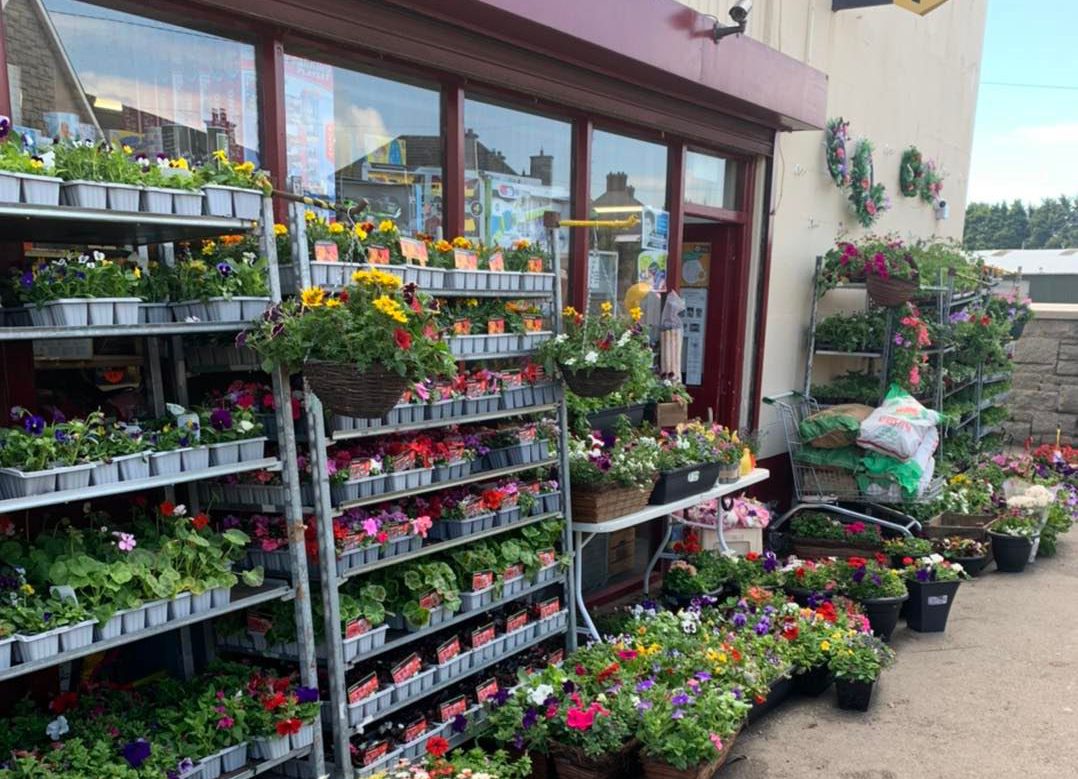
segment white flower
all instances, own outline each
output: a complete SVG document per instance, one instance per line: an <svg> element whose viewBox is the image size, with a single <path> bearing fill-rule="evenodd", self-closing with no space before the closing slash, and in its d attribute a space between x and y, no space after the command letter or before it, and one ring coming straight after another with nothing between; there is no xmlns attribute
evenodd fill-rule
<svg viewBox="0 0 1078 779"><path fill-rule="evenodd" d="M568 340L568 335L564 333L557 335L554 339L554 343L563 343Z"/></svg>
<svg viewBox="0 0 1078 779"><path fill-rule="evenodd" d="M102 262L105 258L104 253L96 249L93 253L93 257L96 262Z"/></svg>
<svg viewBox="0 0 1078 779"><path fill-rule="evenodd" d="M599 356L596 351L593 350L586 353L584 357L585 362L589 364L595 364L597 361Z"/></svg>
<svg viewBox="0 0 1078 779"><path fill-rule="evenodd" d="M537 706L543 705L546 700L553 695L554 690L552 685L546 684L539 684L529 695L530 702Z"/></svg>
<svg viewBox="0 0 1078 779"><path fill-rule="evenodd" d="M564 359L563 364L569 367L575 365L577 361L575 357L571 357Z"/></svg>
<svg viewBox="0 0 1078 779"><path fill-rule="evenodd" d="M951 563L950 569L958 573L964 572L964 569L962 565L957 563Z"/></svg>
<svg viewBox="0 0 1078 779"><path fill-rule="evenodd" d="M934 554L929 555L928 559L934 564L938 564L943 563L944 559L941 555L937 553L932 553Z"/></svg>
<svg viewBox="0 0 1078 779"><path fill-rule="evenodd" d="M179 504L174 506L173 516L184 516L186 513L186 506L183 504Z"/></svg>
<svg viewBox="0 0 1078 779"><path fill-rule="evenodd" d="M49 723L46 729L46 733L52 741L57 741L62 736L68 733L70 729L68 722L65 717L61 715Z"/></svg>
<svg viewBox="0 0 1078 779"><path fill-rule="evenodd" d="M40 155L44 168L50 170L55 167L55 151L50 150Z"/></svg>
<svg viewBox="0 0 1078 779"><path fill-rule="evenodd" d="M625 346L629 341L631 337L630 331L625 331L617 340L616 345L620 347Z"/></svg>
<svg viewBox="0 0 1078 779"><path fill-rule="evenodd" d="M241 432L249 432L254 428L254 424L248 420L242 420L238 423L238 427Z"/></svg>

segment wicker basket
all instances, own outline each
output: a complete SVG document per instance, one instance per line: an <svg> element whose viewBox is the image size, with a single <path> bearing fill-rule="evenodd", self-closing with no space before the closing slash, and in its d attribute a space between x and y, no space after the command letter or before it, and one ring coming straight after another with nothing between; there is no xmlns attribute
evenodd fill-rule
<svg viewBox="0 0 1078 779"><path fill-rule="evenodd" d="M869 297L878 305L885 307L895 307L903 305L912 299L919 289L919 283L916 277L912 280L890 278L883 278L875 274L868 274L866 285Z"/></svg>
<svg viewBox="0 0 1078 779"><path fill-rule="evenodd" d="M575 370L559 364L562 376L569 387L575 394L581 397L603 397L619 389L628 379L628 371L606 368L598 368Z"/></svg>
<svg viewBox="0 0 1078 779"><path fill-rule="evenodd" d="M350 364L319 361L308 361L303 368L303 373L311 389L330 410L339 415L360 418L381 418L397 404L408 383L407 379L389 371L379 364L373 364L365 371L361 372Z"/></svg>
<svg viewBox="0 0 1078 779"><path fill-rule="evenodd" d="M622 746L618 751L604 755L600 760L594 760L586 756L581 749L551 741L550 749L559 779L610 779L621 774L639 748L639 742L634 738Z"/></svg>
<svg viewBox="0 0 1078 779"><path fill-rule="evenodd" d="M683 770L679 770L665 763L645 758L642 761L643 774L646 779L711 779L728 758L739 734L735 733L729 737L722 740L723 749L713 761Z"/></svg>
<svg viewBox="0 0 1078 779"><path fill-rule="evenodd" d="M642 509L647 505L652 488L639 489L624 487L615 487L596 491L576 488L571 491L572 505L572 518L574 522L589 523L598 523L621 517Z"/></svg>

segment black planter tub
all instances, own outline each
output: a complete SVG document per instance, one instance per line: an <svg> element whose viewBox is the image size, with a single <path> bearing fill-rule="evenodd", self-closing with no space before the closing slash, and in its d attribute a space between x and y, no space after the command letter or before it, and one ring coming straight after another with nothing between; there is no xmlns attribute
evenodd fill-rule
<svg viewBox="0 0 1078 779"><path fill-rule="evenodd" d="M864 682L840 679L836 679L835 684L838 707L842 709L856 711L867 711L870 705L874 686L874 682Z"/></svg>
<svg viewBox="0 0 1078 779"><path fill-rule="evenodd" d="M882 598L860 601L862 610L869 621L876 636L885 641L889 641L892 634L898 622L903 603L910 597L908 593L901 596Z"/></svg>
<svg viewBox="0 0 1078 779"><path fill-rule="evenodd" d="M910 596L907 604L906 617L908 628L920 632L941 632L945 630L950 609L961 581L925 582L907 581Z"/></svg>
<svg viewBox="0 0 1078 779"><path fill-rule="evenodd" d="M1020 536L1014 536L988 531L992 546L992 553L996 563L997 570L1002 572L1019 573L1023 571L1028 563L1033 547L1034 539Z"/></svg>

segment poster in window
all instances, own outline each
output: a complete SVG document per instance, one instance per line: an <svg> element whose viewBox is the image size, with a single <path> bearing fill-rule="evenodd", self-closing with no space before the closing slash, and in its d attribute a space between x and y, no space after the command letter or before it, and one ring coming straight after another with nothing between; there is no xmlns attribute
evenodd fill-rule
<svg viewBox="0 0 1078 779"><path fill-rule="evenodd" d="M710 274L711 244L706 242L684 243L682 251L681 284L682 288L689 287L708 288Z"/></svg>
<svg viewBox="0 0 1078 779"><path fill-rule="evenodd" d="M683 288L681 294L685 305L684 320L684 341L682 353L682 368L686 386L698 386L702 383L707 315L707 301L708 293L706 289L692 288Z"/></svg>
<svg viewBox="0 0 1078 779"><path fill-rule="evenodd" d="M669 236L669 212L648 206L644 206L641 215L641 241L643 250L654 250L664 252L668 252Z"/></svg>
<svg viewBox="0 0 1078 779"><path fill-rule="evenodd" d="M638 281L647 283L654 292L663 293L667 292L667 260L668 256L666 251L652 250L647 250L640 253L637 259Z"/></svg>

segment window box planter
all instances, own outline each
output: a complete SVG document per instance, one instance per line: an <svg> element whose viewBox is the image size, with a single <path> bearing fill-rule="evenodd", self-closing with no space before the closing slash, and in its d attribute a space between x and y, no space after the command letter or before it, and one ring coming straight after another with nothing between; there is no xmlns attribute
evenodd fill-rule
<svg viewBox="0 0 1078 779"><path fill-rule="evenodd" d="M463 651L455 657L443 664L436 666L437 672L437 683L442 684L447 683L451 680L462 676L470 671L472 663L472 657L473 653L470 651Z"/></svg>
<svg viewBox="0 0 1078 779"><path fill-rule="evenodd" d="M345 662L349 662L361 655L379 648L384 645L388 626L382 625L357 636L343 640Z"/></svg>
<svg viewBox="0 0 1078 779"><path fill-rule="evenodd" d="M77 207L103 210L107 208L108 199L107 188L104 183L81 180L76 180L61 183L61 199L63 205Z"/></svg>
<svg viewBox="0 0 1078 779"><path fill-rule="evenodd" d="M6 499L34 496L54 492L56 488L56 473L53 469L27 472L14 468L0 468L0 493Z"/></svg>
<svg viewBox="0 0 1078 779"><path fill-rule="evenodd" d="M443 623L450 616L448 611L445 606L439 606L429 611L429 618L427 624L422 626L418 626L408 622L404 616L400 614L395 614L387 618L387 624L390 629L411 632L425 631Z"/></svg>
<svg viewBox="0 0 1078 779"><path fill-rule="evenodd" d="M462 270L450 270L445 273L445 283L447 289L462 290L487 290L487 280L485 272L480 271Z"/></svg>
<svg viewBox="0 0 1078 779"><path fill-rule="evenodd" d="M60 629L60 644L62 652L71 651L88 646L94 641L94 626L97 620L91 619L76 624L70 625Z"/></svg>
<svg viewBox="0 0 1078 779"><path fill-rule="evenodd" d="M518 444L513 446L490 450L485 457L487 469L494 470L507 467L511 464L522 464L524 455L522 450L530 447L530 444Z"/></svg>
<svg viewBox="0 0 1078 779"><path fill-rule="evenodd" d="M234 298L216 297L207 300L205 304L208 316L208 321L229 322L233 322L242 321L242 303Z"/></svg>
<svg viewBox="0 0 1078 779"><path fill-rule="evenodd" d="M536 405L534 398L534 389L532 385L521 385L521 386L503 389L500 398L500 406L502 409L509 410Z"/></svg>
<svg viewBox="0 0 1078 779"><path fill-rule="evenodd" d="M603 409L587 415L587 421L590 428L599 431L604 434L609 434L613 432L619 420L623 416L627 417L630 425L636 429L644 422L645 404L628 405Z"/></svg>
<svg viewBox="0 0 1078 779"><path fill-rule="evenodd" d="M534 580L535 585L553 582L557 577L558 563L554 563L554 564L541 568L537 571Z"/></svg>
<svg viewBox="0 0 1078 779"><path fill-rule="evenodd" d="M150 477L150 464L148 452L141 452L128 455L118 456L112 460L119 465L121 479L124 481L132 481L146 479Z"/></svg>
<svg viewBox="0 0 1078 779"><path fill-rule="evenodd" d="M385 425L396 425L417 423L424 421L426 407L422 405L410 404L394 406L387 414L385 420Z"/></svg>
<svg viewBox="0 0 1078 779"><path fill-rule="evenodd" d="M875 635L885 641L889 641L892 633L897 625L903 604L910 597L908 593L901 596L872 599L860 601L864 614L869 620Z"/></svg>
<svg viewBox="0 0 1078 779"><path fill-rule="evenodd" d="M262 195L261 191L238 188L232 188L233 213L236 218L253 221L257 220L261 217Z"/></svg>
<svg viewBox="0 0 1078 779"><path fill-rule="evenodd" d="M1039 541L1039 535L1036 539L1018 536L1014 536L988 531L992 549L992 555L996 563L997 570L1010 573L1022 573L1029 562L1031 555L1035 553L1035 542Z"/></svg>
<svg viewBox="0 0 1078 779"><path fill-rule="evenodd" d="M840 709L865 712L869 709L875 682L864 682L841 679L835 679L837 703Z"/></svg>
<svg viewBox="0 0 1078 779"><path fill-rule="evenodd" d="M108 182L105 187L107 192L107 205L110 210L130 212L138 212L140 203L140 187L132 185Z"/></svg>
<svg viewBox="0 0 1078 779"><path fill-rule="evenodd" d="M162 599L143 604L143 609L146 615L146 623L148 627L153 627L167 623L169 616L169 600Z"/></svg>
<svg viewBox="0 0 1078 779"><path fill-rule="evenodd" d="M115 483L120 481L119 464L114 460L112 461L103 461L94 463L94 467L91 471L90 482L93 485L99 485Z"/></svg>
<svg viewBox="0 0 1078 779"><path fill-rule="evenodd" d="M436 540L448 540L461 538L491 529L495 526L496 514L492 512L478 515L465 519L441 519L435 522L427 533L429 537Z"/></svg>
<svg viewBox="0 0 1078 779"><path fill-rule="evenodd" d="M512 506L512 507L497 509L495 527L504 527L520 521L521 517L521 510L519 506Z"/></svg>
<svg viewBox="0 0 1078 779"><path fill-rule="evenodd" d="M222 766L219 752L209 756L204 757L197 762L196 774L197 772L200 779L219 779L222 772Z"/></svg>
<svg viewBox="0 0 1078 779"><path fill-rule="evenodd" d="M192 594L189 592L175 594L169 602L169 615L171 620L176 620L185 618L190 615L192 606L191 599Z"/></svg>
<svg viewBox="0 0 1078 779"><path fill-rule="evenodd" d="M173 474L179 474L182 470L183 449L161 452L154 452L150 454L150 471L153 476L157 476Z"/></svg>
<svg viewBox="0 0 1078 779"><path fill-rule="evenodd" d="M907 582L910 598L906 605L906 618L908 627L918 632L944 632L950 609L960 585L961 581L925 582L911 580Z"/></svg>
<svg viewBox="0 0 1078 779"><path fill-rule="evenodd" d="M649 498L649 503L653 505L661 505L706 492L714 486L718 478L721 467L719 463L703 463L661 473Z"/></svg>
<svg viewBox="0 0 1078 779"><path fill-rule="evenodd" d="M464 399L464 411L465 415L472 415L490 413L498 410L501 399L501 394L481 397Z"/></svg>
<svg viewBox="0 0 1078 779"><path fill-rule="evenodd" d="M382 474L347 481L340 484L331 484L331 499L334 504L382 494L387 491L387 476Z"/></svg>
<svg viewBox="0 0 1078 779"><path fill-rule="evenodd" d="M438 401L431 404L427 407L428 411L427 418L433 421L440 420L449 419L463 415L463 408L464 400L460 398Z"/></svg>
<svg viewBox="0 0 1078 779"><path fill-rule="evenodd" d="M984 570L991 558L988 554L982 557L950 558L952 562L960 564L966 572L972 577L976 577Z"/></svg>
<svg viewBox="0 0 1078 779"><path fill-rule="evenodd" d="M21 201L28 204L51 206L58 206L60 202L60 191L61 179L55 177L29 174L18 174L17 178L21 181Z"/></svg>
<svg viewBox="0 0 1078 779"><path fill-rule="evenodd" d="M550 492L546 493L542 493L536 496L533 513L554 513L562 511L562 494L559 492Z"/></svg>
<svg viewBox="0 0 1078 779"><path fill-rule="evenodd" d="M144 630L146 625L146 616L144 607L141 606L121 612L123 634L132 634Z"/></svg>
<svg viewBox="0 0 1078 779"><path fill-rule="evenodd" d="M142 187L140 197L140 210L147 213L162 214L173 214L173 190L165 188L155 187Z"/></svg>
<svg viewBox="0 0 1078 779"><path fill-rule="evenodd" d="M597 523L625 516L641 509L646 505L651 492L650 488L639 489L631 487L617 487L600 490L572 489L571 495L573 521L584 523Z"/></svg>
<svg viewBox="0 0 1078 779"><path fill-rule="evenodd" d="M173 213L182 216L202 216L204 195L201 190L193 191L177 191L172 192L172 201Z"/></svg>
<svg viewBox="0 0 1078 779"><path fill-rule="evenodd" d="M257 737L253 739L250 744L254 758L264 761L276 760L285 757L290 751L290 740L289 736L266 738L264 737Z"/></svg>
<svg viewBox="0 0 1078 779"><path fill-rule="evenodd" d="M527 272L522 274L521 283L521 291L531 291L552 292L554 285L554 274L550 273Z"/></svg>
<svg viewBox="0 0 1078 779"><path fill-rule="evenodd" d="M435 675L438 669L430 668L419 673L407 680L394 686L392 696L394 705L403 703L421 695L435 685L436 680Z"/></svg>
<svg viewBox="0 0 1078 779"><path fill-rule="evenodd" d="M488 336L487 349L487 354L499 354L516 351L520 346L521 335L513 333L510 334L500 334Z"/></svg>
<svg viewBox="0 0 1078 779"><path fill-rule="evenodd" d="M204 214L208 216L226 217L231 218L234 214L234 210L232 192L234 188L216 185L205 185L203 189L204 201Z"/></svg>
<svg viewBox="0 0 1078 779"><path fill-rule="evenodd" d="M802 559L812 559L824 557L857 557L870 556L881 549L881 546L865 544L860 545L850 541L841 540L801 537L792 537L791 541L793 552L796 556Z"/></svg>
<svg viewBox="0 0 1078 779"><path fill-rule="evenodd" d="M524 590L527 586L527 581L522 571L520 574L509 579L503 579L502 586L502 599L515 596Z"/></svg>
<svg viewBox="0 0 1078 779"><path fill-rule="evenodd" d="M57 326L86 326L88 322L88 308L86 299L78 298L67 298L50 301L44 305L49 311L53 324Z"/></svg>
<svg viewBox="0 0 1078 779"><path fill-rule="evenodd" d="M208 310L206 304L201 301L194 300L190 301L177 302L170 304L172 309L173 315L176 322L184 322L189 320L208 321Z"/></svg>
<svg viewBox="0 0 1078 779"><path fill-rule="evenodd" d="M179 450L181 454L181 470L187 472L204 470L210 467L210 451L208 446L196 446Z"/></svg>
<svg viewBox="0 0 1078 779"><path fill-rule="evenodd" d="M249 462L263 459L265 450L266 436L239 440L239 462Z"/></svg>
<svg viewBox="0 0 1078 779"><path fill-rule="evenodd" d="M387 492L393 492L415 489L430 485L433 478L433 468L416 468L410 470L392 473L386 475Z"/></svg>
<svg viewBox="0 0 1078 779"><path fill-rule="evenodd" d="M314 723L310 722L302 725L298 732L290 735L290 744L292 751L313 745L314 733Z"/></svg>
<svg viewBox="0 0 1078 779"><path fill-rule="evenodd" d="M240 462L240 441L229 441L206 445L209 450L211 466L219 466L236 464Z"/></svg>
<svg viewBox="0 0 1078 779"><path fill-rule="evenodd" d="M467 460L461 460L450 464L435 466L432 481L437 482L450 481L464 478L471 474L471 461Z"/></svg>
<svg viewBox="0 0 1078 779"><path fill-rule="evenodd" d="M37 327L49 327L54 325L52 313L52 309L46 304L40 307L33 305L28 305L26 309L31 325ZM6 326L16 326L16 324L8 319L5 323Z"/></svg>
<svg viewBox="0 0 1078 779"><path fill-rule="evenodd" d="M391 540L380 550L381 559L386 559L403 554L418 551L422 546L423 540L420 536L414 535L406 535Z"/></svg>
<svg viewBox="0 0 1078 779"><path fill-rule="evenodd" d="M747 719L749 723L756 721L775 709L788 698L794 686L792 678L784 677L771 682L769 691L763 703L755 703L749 712Z"/></svg>
<svg viewBox="0 0 1078 779"><path fill-rule="evenodd" d="M13 173L5 171L0 171L0 202L9 203L18 203L20 200L20 191L21 187L19 178Z"/></svg>
<svg viewBox="0 0 1078 779"><path fill-rule="evenodd" d="M89 486L92 472L95 466L94 462L68 466L57 466L52 469L56 474L56 491L60 492L81 489Z"/></svg>
<svg viewBox="0 0 1078 779"><path fill-rule="evenodd" d="M466 612L478 611L493 603L494 597L494 584L482 589L468 592L460 592L460 597L462 602L461 611Z"/></svg>
<svg viewBox="0 0 1078 779"><path fill-rule="evenodd" d="M375 717L392 704L393 685L373 694L362 700L348 705L349 722L352 727L356 727L369 718Z"/></svg>
<svg viewBox="0 0 1078 779"><path fill-rule="evenodd" d="M260 318L271 305L271 299L268 297L254 296L238 296L233 298L233 301L240 301L242 308L241 321L252 321Z"/></svg>
<svg viewBox="0 0 1078 779"><path fill-rule="evenodd" d="M938 538L956 536L978 540L987 540L987 527L994 521L995 516L991 514L964 514L945 512L931 518L924 526L925 535L929 538Z"/></svg>
<svg viewBox="0 0 1078 779"><path fill-rule="evenodd" d="M228 606L231 601L231 597L232 587L219 587L211 590L211 598L212 608L216 609Z"/></svg>
<svg viewBox="0 0 1078 779"><path fill-rule="evenodd" d="M0 639L0 670L4 670L10 668L12 663L12 649L16 639L12 637Z"/></svg>
<svg viewBox="0 0 1078 779"><path fill-rule="evenodd" d="M208 590L202 593L192 593L191 598L191 613L196 614L203 613L212 610L212 592Z"/></svg>
<svg viewBox="0 0 1078 779"><path fill-rule="evenodd" d="M248 742L243 743L223 749L220 753L222 773L230 773L238 770L246 764L248 753Z"/></svg>
<svg viewBox="0 0 1078 779"><path fill-rule="evenodd" d="M634 738L622 746L618 751L606 754L596 759L589 758L577 747L565 745L553 741L548 745L559 779L608 779L633 773L625 770L634 762L640 743Z"/></svg>
<svg viewBox="0 0 1078 779"><path fill-rule="evenodd" d="M29 635L15 633L13 637L16 643L18 656L23 664L43 660L58 654L60 650L60 635L64 628L58 628L51 630Z"/></svg>
<svg viewBox="0 0 1078 779"><path fill-rule="evenodd" d="M447 341L453 356L462 356L487 353L487 335L456 335Z"/></svg>
<svg viewBox="0 0 1078 779"><path fill-rule="evenodd" d="M140 302L138 309L138 314L139 322L150 324L167 324L173 321L172 314L168 303L160 303Z"/></svg>

